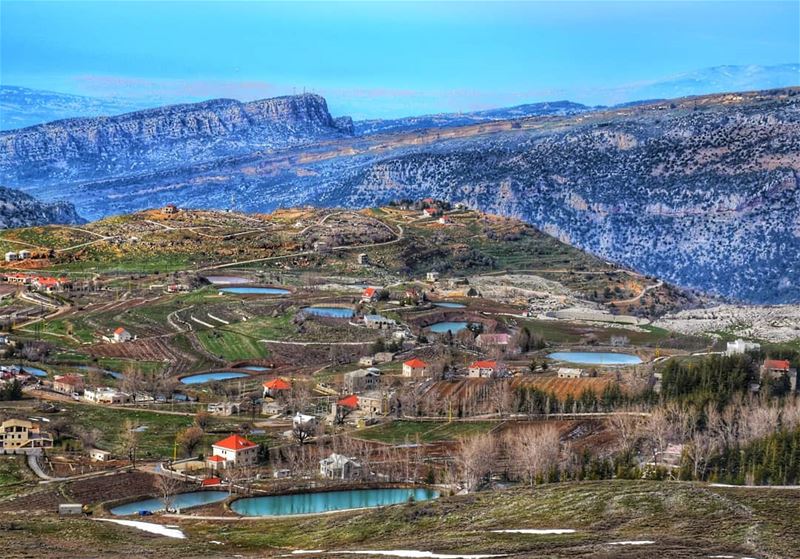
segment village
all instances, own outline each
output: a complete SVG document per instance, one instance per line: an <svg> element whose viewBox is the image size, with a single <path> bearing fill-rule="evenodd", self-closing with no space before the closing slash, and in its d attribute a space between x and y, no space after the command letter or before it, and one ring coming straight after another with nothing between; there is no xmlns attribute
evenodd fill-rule
<svg viewBox="0 0 800 559"><path fill-rule="evenodd" d="M562 248L507 220L487 218L431 199L363 213L286 209L269 220L236 214L191 213L172 206L146 212L128 224L99 223L79 236L99 235L85 247L36 259L25 251L5 255L9 268L0 275L2 333L0 337L0 456L14 472L15 489L0 498L0 513L12 513L22 501L36 514L116 519L157 515L201 520L315 513L396 504L556 480L602 479L620 467L620 448L633 449L623 467L635 478L684 479L693 441L673 426L678 419L652 407L681 389L683 368L717 363L742 373L743 393L762 402L797 393L797 359L780 346L748 339L679 334L653 326L650 311L686 301L669 287ZM207 240L215 248L189 267L157 270L164 250L172 258L201 257L195 244ZM740 401L743 415L760 413L757 404ZM55 228L35 233L39 239L63 234ZM136 233L136 242L115 232L116 226ZM444 245L456 260L435 250ZM467 232L475 245L462 244ZM60 239L62 248L78 240ZM319 495L311 505L304 496Z"/></svg>

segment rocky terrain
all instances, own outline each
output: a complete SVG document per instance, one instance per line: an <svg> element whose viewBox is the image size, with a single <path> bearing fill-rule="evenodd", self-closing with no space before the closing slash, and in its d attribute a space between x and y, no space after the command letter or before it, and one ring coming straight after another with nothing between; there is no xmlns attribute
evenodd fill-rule
<svg viewBox="0 0 800 559"><path fill-rule="evenodd" d="M0 133L0 171L4 180L13 185L51 184L55 181L98 179L121 176L230 156L255 150L282 148L305 144L321 139L352 134L352 122L349 118L337 119L332 118L322 97L306 94L243 103L234 100L220 99L193 104L169 106L108 117L70 119L8 132Z"/></svg>
<svg viewBox="0 0 800 559"><path fill-rule="evenodd" d="M24 227L51 224L76 224L85 221L77 214L73 204L66 202L44 203L24 193L11 189L0 187L0 229Z"/></svg>
<svg viewBox="0 0 800 559"><path fill-rule="evenodd" d="M685 310L665 315L655 322L656 326L689 335L716 335L724 333L747 339L761 339L777 342L787 342L800 338L800 305L762 306L720 305L708 308Z"/></svg>
<svg viewBox="0 0 800 559"><path fill-rule="evenodd" d="M498 120L516 119L537 116L548 116L557 115L562 116L576 114L592 110L592 108L582 104L568 101L555 101L520 105L512 107L486 110L463 113L448 113L408 117L396 119L379 119L356 121L354 127L357 134L362 135L391 131L405 131L428 128L458 126Z"/></svg>
<svg viewBox="0 0 800 559"><path fill-rule="evenodd" d="M245 104L225 100L190 106L200 112L195 118L154 118L186 109L174 107L144 112L130 124L145 139L133 150L127 136L95 137L85 146L63 136L37 144L55 125L47 125L0 136L0 170L8 185L23 187L46 199L70 197L87 217L95 218L173 202L190 206L262 211L305 204L364 207L400 198L418 199L431 196L499 214L521 218L557 238L607 259L680 285L755 303L800 302L800 217L800 90L790 88L763 92L712 95L654 102L563 116L542 116L348 137L349 124L340 125L328 115L322 99L306 95L297 110L255 111L289 121L257 127L283 132L252 139L253 126L241 124ZM183 123L178 127L152 128L152 123Z"/></svg>

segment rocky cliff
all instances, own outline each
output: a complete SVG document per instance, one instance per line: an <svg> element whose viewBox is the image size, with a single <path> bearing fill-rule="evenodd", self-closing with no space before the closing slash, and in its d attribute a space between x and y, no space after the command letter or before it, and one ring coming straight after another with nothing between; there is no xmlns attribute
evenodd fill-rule
<svg viewBox="0 0 800 559"><path fill-rule="evenodd" d="M306 94L243 103L235 100L220 99L194 104L168 106L109 117L71 119L0 133L0 178L10 185L26 185L57 180L87 180L125 175L143 170L161 169L249 152L301 145L321 139L352 134L352 121L345 119L334 120L329 113L324 99L318 95Z"/></svg>
<svg viewBox="0 0 800 559"><path fill-rule="evenodd" d="M0 229L24 227L51 224L75 224L85 222L77 213L73 205L65 202L44 203L22 192L16 190L0 187Z"/></svg>

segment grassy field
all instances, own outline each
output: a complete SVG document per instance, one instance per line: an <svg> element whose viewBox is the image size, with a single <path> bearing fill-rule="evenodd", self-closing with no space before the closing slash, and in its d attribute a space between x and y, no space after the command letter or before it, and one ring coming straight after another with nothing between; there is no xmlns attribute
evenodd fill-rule
<svg viewBox="0 0 800 559"><path fill-rule="evenodd" d="M203 330L196 333L198 339L207 351L228 361L264 358L268 356L269 352L265 345L254 338L222 328L211 330Z"/></svg>
<svg viewBox="0 0 800 559"><path fill-rule="evenodd" d="M461 437L486 432L497 426L497 422L480 421L476 422L456 422L450 423L440 422L394 421L389 423L355 432L354 436L368 440L393 444L399 444L407 442L414 442L418 439L423 443L457 440Z"/></svg>
<svg viewBox="0 0 800 559"><path fill-rule="evenodd" d="M28 470L23 456L0 456L0 498L14 493L19 489L18 484L30 481L33 477L32 473Z"/></svg>
<svg viewBox="0 0 800 559"><path fill-rule="evenodd" d="M302 549L337 551L409 549L446 553L499 554L512 557L629 559L636 558L692 559L717 555L779 559L796 558L800 529L793 514L786 513L797 509L797 491L768 489L754 490L718 488L681 483L634 481L605 481L557 484L444 498L434 501L371 510L307 517L253 521L217 521L168 518L160 522L180 525L188 539L168 541L170 557L229 557L233 555L275 557ZM11 556L24 555L38 548L37 555L51 558L83 556L80 550L90 549L95 557L137 556L144 557L164 556L165 539L146 536L134 530L86 519L57 520L53 515L36 518L14 517L15 538L7 538L6 550ZM494 533L493 529L570 528L576 533L563 535L538 535ZM646 545L610 545L622 541L653 541ZM301 552L297 557L315 557ZM0 523L0 532L9 529Z"/></svg>

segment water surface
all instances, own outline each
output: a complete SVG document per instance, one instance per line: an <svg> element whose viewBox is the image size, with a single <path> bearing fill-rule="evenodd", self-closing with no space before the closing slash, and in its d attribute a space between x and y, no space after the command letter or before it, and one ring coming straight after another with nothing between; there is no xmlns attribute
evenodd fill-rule
<svg viewBox="0 0 800 559"><path fill-rule="evenodd" d="M454 321L444 321L433 324L429 326L430 331L436 333L445 333L449 331L455 333L465 329L469 324L468 322Z"/></svg>
<svg viewBox="0 0 800 559"><path fill-rule="evenodd" d="M229 494L225 491L197 491L195 492L182 493L175 496L171 504L171 508L176 509L184 509L219 502L225 500ZM115 515L128 515L137 514L141 511L157 512L165 509L163 501L159 498L152 498L121 505L113 508L109 511Z"/></svg>
<svg viewBox="0 0 800 559"><path fill-rule="evenodd" d="M220 381L247 377L251 376L245 373L230 371L219 371L217 372L204 373L185 377L179 380L181 383L189 385L200 384L212 381Z"/></svg>
<svg viewBox="0 0 800 559"><path fill-rule="evenodd" d="M435 302L434 305L435 306L443 308L451 308L455 309L466 308L466 305L460 303L450 302Z"/></svg>
<svg viewBox="0 0 800 559"><path fill-rule="evenodd" d="M548 355L548 358L565 362L578 364L597 365L631 365L643 363L638 356L628 354L620 353L588 352L556 352Z"/></svg>
<svg viewBox="0 0 800 559"><path fill-rule="evenodd" d="M377 507L403 503L412 498L416 501L423 501L438 498L439 492L425 488L380 488L295 494L245 498L234 501L230 506L233 511L244 516L276 516L321 513L330 511Z"/></svg>
<svg viewBox="0 0 800 559"><path fill-rule="evenodd" d="M309 314L322 317L339 318L350 318L354 316L354 310L349 308L343 307L312 306L303 308L302 311Z"/></svg>
<svg viewBox="0 0 800 559"><path fill-rule="evenodd" d="M266 287L228 287L220 289L221 292L236 294L259 294L282 295L290 294L290 291L285 289Z"/></svg>

